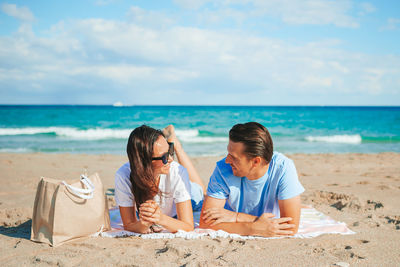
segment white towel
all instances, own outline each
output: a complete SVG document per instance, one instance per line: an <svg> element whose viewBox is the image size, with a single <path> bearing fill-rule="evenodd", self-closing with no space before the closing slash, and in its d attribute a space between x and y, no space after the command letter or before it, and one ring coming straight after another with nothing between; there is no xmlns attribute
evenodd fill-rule
<svg viewBox="0 0 400 267"><path fill-rule="evenodd" d="M194 231L188 232L179 230L178 232L174 233L166 232L146 234L140 234L124 230L118 207L109 210L112 230L99 234L104 237L113 237L136 236L146 239L170 239L174 238L197 239L207 235L213 238L223 237L224 238L247 239L265 239L288 238L309 238L318 236L324 234L339 234L346 235L355 233L348 228L345 223L336 221L313 208L302 208L299 229L297 235L286 237L270 237L270 238L250 236L243 236L236 234L231 234L221 230L215 231L216 230L198 228L198 224L200 216L200 212L195 212L194 215L195 227Z"/></svg>

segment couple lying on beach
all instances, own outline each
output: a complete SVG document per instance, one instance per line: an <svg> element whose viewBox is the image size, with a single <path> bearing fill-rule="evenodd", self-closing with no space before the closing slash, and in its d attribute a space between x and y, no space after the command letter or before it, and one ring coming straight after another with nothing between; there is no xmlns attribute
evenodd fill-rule
<svg viewBox="0 0 400 267"><path fill-rule="evenodd" d="M305 190L299 181L293 161L281 154L273 151L273 142L267 129L261 124L254 122L234 125L229 133L228 153L226 157L217 163L214 171L210 178L207 190L190 159L183 149L171 125L160 131L144 125L133 130L128 139L127 150L129 161L115 173L115 199L119 209L125 230L141 233L159 232L165 229L174 233L179 230L190 231L194 230L193 211L201 211L200 228L206 228L244 235L262 236L267 237L292 235L296 233L299 225L301 204L300 194ZM179 163L173 161L174 151Z"/></svg>

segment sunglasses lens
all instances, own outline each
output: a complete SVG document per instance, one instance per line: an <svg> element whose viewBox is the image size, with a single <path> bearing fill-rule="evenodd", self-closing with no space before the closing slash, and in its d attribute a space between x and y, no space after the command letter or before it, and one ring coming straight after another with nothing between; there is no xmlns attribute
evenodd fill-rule
<svg viewBox="0 0 400 267"><path fill-rule="evenodd" d="M166 155L165 153L162 157L162 160L163 164L167 164L168 163L169 155L167 152Z"/></svg>
<svg viewBox="0 0 400 267"><path fill-rule="evenodd" d="M173 156L174 154L174 143L169 143L169 150L168 151L169 155Z"/></svg>

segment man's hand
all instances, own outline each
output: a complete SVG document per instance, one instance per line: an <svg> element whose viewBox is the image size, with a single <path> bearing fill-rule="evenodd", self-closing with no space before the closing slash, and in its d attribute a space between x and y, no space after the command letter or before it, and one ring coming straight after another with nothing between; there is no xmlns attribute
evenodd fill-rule
<svg viewBox="0 0 400 267"><path fill-rule="evenodd" d="M289 217L274 219L272 218L276 215L269 213L264 213L255 220L253 224L253 229L254 235L257 235L267 237L273 237L286 236L294 234L293 231L287 229L293 228L296 226L293 224L289 224L287 223L293 219Z"/></svg>
<svg viewBox="0 0 400 267"><path fill-rule="evenodd" d="M139 219L150 226L154 224L158 224L160 220L161 216L161 211L157 203L153 200L148 200L140 205L139 210Z"/></svg>
<svg viewBox="0 0 400 267"><path fill-rule="evenodd" d="M209 226L213 226L220 223L225 222L236 222L237 220L237 213L232 211L227 210L223 208L211 208L204 211L202 218L206 224L209 224Z"/></svg>

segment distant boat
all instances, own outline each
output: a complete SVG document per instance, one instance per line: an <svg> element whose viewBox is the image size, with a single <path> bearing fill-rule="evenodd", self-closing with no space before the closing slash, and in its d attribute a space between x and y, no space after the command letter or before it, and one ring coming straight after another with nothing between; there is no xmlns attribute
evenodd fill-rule
<svg viewBox="0 0 400 267"><path fill-rule="evenodd" d="M112 105L115 107L121 107L125 105L121 102L116 102Z"/></svg>

